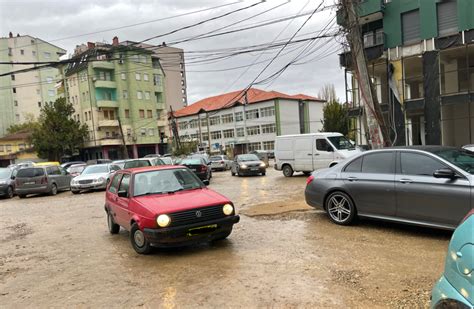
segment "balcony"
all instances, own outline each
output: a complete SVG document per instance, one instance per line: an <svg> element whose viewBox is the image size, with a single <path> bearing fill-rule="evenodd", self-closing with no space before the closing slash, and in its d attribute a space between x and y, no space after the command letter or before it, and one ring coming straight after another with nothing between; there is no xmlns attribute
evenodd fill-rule
<svg viewBox="0 0 474 309"><path fill-rule="evenodd" d="M98 121L98 127L118 127L119 125L118 120L111 120L103 119Z"/></svg>
<svg viewBox="0 0 474 309"><path fill-rule="evenodd" d="M99 142L101 146L106 146L121 145L123 142L120 136L116 136L114 137L101 139Z"/></svg>
<svg viewBox="0 0 474 309"><path fill-rule="evenodd" d="M95 69L101 69L114 70L115 67L113 62L105 61L93 61L92 63L92 67Z"/></svg>
<svg viewBox="0 0 474 309"><path fill-rule="evenodd" d="M97 103L97 107L100 108L118 108L119 106L118 101L108 100L98 100Z"/></svg>
<svg viewBox="0 0 474 309"><path fill-rule="evenodd" d="M98 88L106 88L115 89L117 86L115 81L105 80L95 80L94 83L95 87Z"/></svg>

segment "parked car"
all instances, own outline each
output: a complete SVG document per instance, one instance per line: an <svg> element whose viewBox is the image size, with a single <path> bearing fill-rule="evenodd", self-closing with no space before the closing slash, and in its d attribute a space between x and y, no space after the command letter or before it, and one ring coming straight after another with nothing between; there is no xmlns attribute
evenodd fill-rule
<svg viewBox="0 0 474 309"><path fill-rule="evenodd" d="M143 157L145 158L157 158L162 156L159 154L148 154Z"/></svg>
<svg viewBox="0 0 474 309"><path fill-rule="evenodd" d="M434 287L432 291L431 300L431 308L474 308L474 290L473 286L474 262L474 210L471 210L463 220L453 234L448 248L448 252L446 256L445 269L443 274Z"/></svg>
<svg viewBox="0 0 474 309"><path fill-rule="evenodd" d="M334 166L339 162L361 152L360 149L356 148L349 140L339 133L311 133L309 134L289 135L277 136L275 143L275 169L283 171L284 176L291 177L294 172L302 172L308 174L315 170Z"/></svg>
<svg viewBox="0 0 474 309"><path fill-rule="evenodd" d="M105 189L110 180L110 179L114 172L120 170L119 166L111 164L98 164L94 165L90 165L85 168L80 175L76 177L71 180L71 192L76 195L82 191L95 190Z"/></svg>
<svg viewBox="0 0 474 309"><path fill-rule="evenodd" d="M206 163L206 164L210 165L211 162L208 155L205 153L195 153L190 155L187 157L192 158L202 158Z"/></svg>
<svg viewBox="0 0 474 309"><path fill-rule="evenodd" d="M164 165L164 163L158 158L143 158L139 159L133 159L125 160L124 163L123 169L133 168L151 166Z"/></svg>
<svg viewBox="0 0 474 309"><path fill-rule="evenodd" d="M157 160L160 160L158 161L164 164L155 164L158 165L173 165L173 159L170 157L161 157Z"/></svg>
<svg viewBox="0 0 474 309"><path fill-rule="evenodd" d="M107 164L112 163L112 160L108 159L94 159L93 160L89 160L85 163L88 165L101 164Z"/></svg>
<svg viewBox="0 0 474 309"><path fill-rule="evenodd" d="M46 162L38 162L34 163L33 167L34 166L60 166L60 163L56 161L50 161Z"/></svg>
<svg viewBox="0 0 474 309"><path fill-rule="evenodd" d="M259 175L265 176L266 172L266 165L263 161L259 160L257 156L253 154L242 154L235 157L231 167L231 175L234 176L237 174L238 176L251 175Z"/></svg>
<svg viewBox="0 0 474 309"><path fill-rule="evenodd" d="M462 148L472 152L474 152L474 144L470 144L462 146Z"/></svg>
<svg viewBox="0 0 474 309"><path fill-rule="evenodd" d="M27 195L32 194L46 193L52 195L56 195L59 191L70 190L70 182L72 177L63 169L56 165L51 166L39 166L23 168L18 170L15 180L15 193L21 198L25 198Z"/></svg>
<svg viewBox="0 0 474 309"><path fill-rule="evenodd" d="M82 172L87 166L85 163L83 164L76 164L69 166L66 170L73 178L79 176Z"/></svg>
<svg viewBox="0 0 474 309"><path fill-rule="evenodd" d="M214 156L210 157L211 165L211 169L214 170L220 170L224 171L230 169L232 164L232 161L228 159L229 158L225 155L216 155L218 156Z"/></svg>
<svg viewBox="0 0 474 309"><path fill-rule="evenodd" d="M69 161L71 162L67 162L60 165L63 168L67 170L70 166L75 165L79 165L81 164L86 165L86 162L80 161Z"/></svg>
<svg viewBox="0 0 474 309"><path fill-rule="evenodd" d="M31 161L28 161L24 162L20 162L15 164L11 164L7 167L13 169L17 169L27 167L32 167L36 164L35 163Z"/></svg>
<svg viewBox="0 0 474 309"><path fill-rule="evenodd" d="M206 184L209 184L212 177L212 171L210 167L202 157L190 157L182 159L179 163L179 165L185 166L189 168L196 176Z"/></svg>
<svg viewBox="0 0 474 309"><path fill-rule="evenodd" d="M208 188L187 168L178 166L158 166L160 167L142 168L118 171L114 176L107 190L105 207L109 232L116 235L122 227L130 232L130 239L133 249L140 254L148 254L153 246L164 247L183 246L198 242L222 240L230 236L234 224L239 222L239 216L235 214L234 206L230 200Z"/></svg>
<svg viewBox="0 0 474 309"><path fill-rule="evenodd" d="M6 168L0 168L0 197L12 198L14 195L15 185L15 181L14 181L17 171L16 169Z"/></svg>
<svg viewBox="0 0 474 309"><path fill-rule="evenodd" d="M111 163L111 164L119 166L122 169L124 169L125 161L127 160L116 160Z"/></svg>
<svg viewBox="0 0 474 309"><path fill-rule="evenodd" d="M308 178L305 194L306 202L311 206L321 208L326 211L334 223L345 225L352 223L356 217L365 217L454 230L464 216L473 207L471 193L474 183L474 154L468 151L451 147L435 146L412 146L368 151L340 163L332 168L316 171Z"/></svg>

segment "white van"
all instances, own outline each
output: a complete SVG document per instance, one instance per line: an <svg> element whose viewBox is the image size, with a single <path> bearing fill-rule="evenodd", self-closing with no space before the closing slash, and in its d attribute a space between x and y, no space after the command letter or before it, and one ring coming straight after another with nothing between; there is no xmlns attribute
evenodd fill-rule
<svg viewBox="0 0 474 309"><path fill-rule="evenodd" d="M291 177L294 172L300 172L309 173L315 170L334 166L340 161L361 152L345 137L339 133L326 133L315 133L292 135L277 136L275 143L275 169L283 171L284 176Z"/></svg>

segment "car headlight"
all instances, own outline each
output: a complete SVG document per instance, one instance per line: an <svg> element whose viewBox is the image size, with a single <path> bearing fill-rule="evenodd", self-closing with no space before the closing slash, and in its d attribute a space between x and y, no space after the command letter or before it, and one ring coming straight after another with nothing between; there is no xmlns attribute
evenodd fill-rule
<svg viewBox="0 0 474 309"><path fill-rule="evenodd" d="M260 162L260 167L266 167L266 164L262 162L261 164Z"/></svg>
<svg viewBox="0 0 474 309"><path fill-rule="evenodd" d="M223 207L223 213L226 215L231 215L233 213L234 209L234 207L230 204L225 204Z"/></svg>
<svg viewBox="0 0 474 309"><path fill-rule="evenodd" d="M247 168L247 165L246 164L242 164L241 166L240 164L240 168L245 169Z"/></svg>
<svg viewBox="0 0 474 309"><path fill-rule="evenodd" d="M71 180L71 185L73 185L77 184L77 181L75 180Z"/></svg>
<svg viewBox="0 0 474 309"><path fill-rule="evenodd" d="M4 180L0 180L0 185L7 184L7 181Z"/></svg>
<svg viewBox="0 0 474 309"><path fill-rule="evenodd" d="M96 181L100 183L101 183L105 182L105 178L101 177L99 177Z"/></svg>
<svg viewBox="0 0 474 309"><path fill-rule="evenodd" d="M164 214L162 214L157 217L157 222L158 226L163 227L167 227L171 223L171 219L168 215Z"/></svg>

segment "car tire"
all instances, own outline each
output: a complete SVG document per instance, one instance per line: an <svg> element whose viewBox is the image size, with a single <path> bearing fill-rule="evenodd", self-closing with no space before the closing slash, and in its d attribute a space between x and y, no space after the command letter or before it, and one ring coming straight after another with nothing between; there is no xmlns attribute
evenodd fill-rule
<svg viewBox="0 0 474 309"><path fill-rule="evenodd" d="M283 165L282 172L283 170L283 175L286 177L292 177L292 176L294 172L291 166L289 165L285 165L284 167Z"/></svg>
<svg viewBox="0 0 474 309"><path fill-rule="evenodd" d="M108 229L111 235L112 234L118 234L120 229L120 225L119 225L115 223L112 215L109 210L108 212L107 210L107 219Z"/></svg>
<svg viewBox="0 0 474 309"><path fill-rule="evenodd" d="M22 199L26 198L26 195L22 194L21 194L19 195L18 195L20 199Z"/></svg>
<svg viewBox="0 0 474 309"><path fill-rule="evenodd" d="M135 222L131 227L130 234L130 238L132 246L137 253L145 255L150 253L152 248L151 245L144 235L143 231L141 231L139 227Z"/></svg>
<svg viewBox="0 0 474 309"><path fill-rule="evenodd" d="M231 176L235 176L235 174L231 169Z"/></svg>
<svg viewBox="0 0 474 309"><path fill-rule="evenodd" d="M349 225L355 221L357 211L354 203L349 195L341 191L337 191L332 193L326 198L325 205L325 209L327 213L330 220L337 224L342 225Z"/></svg>
<svg viewBox="0 0 474 309"><path fill-rule="evenodd" d="M305 171L302 173L306 176L312 175L311 174L311 172Z"/></svg>
<svg viewBox="0 0 474 309"><path fill-rule="evenodd" d="M265 176L266 174L266 172L261 173L262 176Z"/></svg>
<svg viewBox="0 0 474 309"><path fill-rule="evenodd" d="M240 171L241 170L237 171L237 175L240 177L244 176L243 175Z"/></svg>
<svg viewBox="0 0 474 309"><path fill-rule="evenodd" d="M56 184L52 184L51 189L49 193L49 194L53 196L57 194L58 192L57 186Z"/></svg>
<svg viewBox="0 0 474 309"><path fill-rule="evenodd" d="M6 197L9 199L13 198L14 194L13 188L10 186L7 188Z"/></svg>
<svg viewBox="0 0 474 309"><path fill-rule="evenodd" d="M81 192L78 190L72 190L70 191L74 194L78 194Z"/></svg>
<svg viewBox="0 0 474 309"><path fill-rule="evenodd" d="M222 233L214 238L213 241L221 241L227 238L232 232L232 227L229 231L225 232Z"/></svg>

